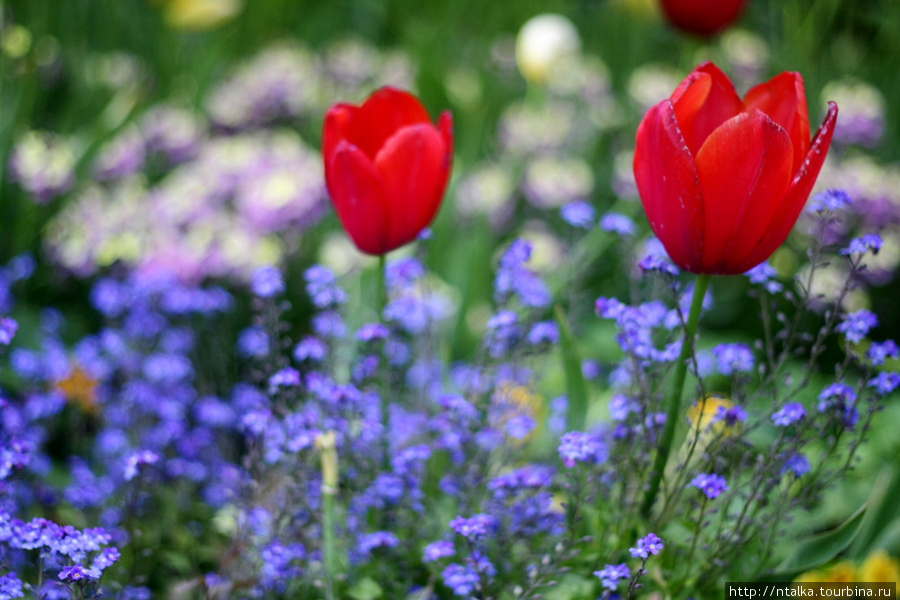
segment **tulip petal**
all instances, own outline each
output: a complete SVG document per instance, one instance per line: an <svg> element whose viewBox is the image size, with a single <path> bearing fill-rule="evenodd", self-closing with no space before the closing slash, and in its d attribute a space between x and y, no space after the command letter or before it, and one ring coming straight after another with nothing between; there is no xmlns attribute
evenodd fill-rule
<svg viewBox="0 0 900 600"><path fill-rule="evenodd" d="M377 91L359 108L359 112L354 116L352 129L347 138L373 160L389 138L401 128L420 123L431 123L430 116L419 100L413 94L393 88L387 87Z"/></svg>
<svg viewBox="0 0 900 600"><path fill-rule="evenodd" d="M794 148L794 158L793 171L796 172L805 158L810 145L810 127L803 78L798 72L784 72L770 80L754 87L745 95L744 104L747 110L759 109L786 130L790 135Z"/></svg>
<svg viewBox="0 0 900 600"><path fill-rule="evenodd" d="M449 111L445 111L439 118L437 125L445 144L447 151L448 160L452 160L454 144L454 132L452 115Z"/></svg>
<svg viewBox="0 0 900 600"><path fill-rule="evenodd" d="M723 123L743 111L743 104L731 81L720 69L710 62L706 62L697 67L680 85L671 96L680 128L692 153L695 157L706 138Z"/></svg>
<svg viewBox="0 0 900 600"><path fill-rule="evenodd" d="M325 159L325 164L326 172L330 167L330 161L327 157L331 157L340 141L348 138L355 118L359 111L358 107L348 104L340 103L331 107L326 114L323 130L322 154Z"/></svg>
<svg viewBox="0 0 900 600"><path fill-rule="evenodd" d="M390 247L395 248L412 241L426 227L431 223L437 213L450 172L450 151L441 132L429 123L404 127L388 140L376 157L375 166L383 183L385 198L389 211L387 240Z"/></svg>
<svg viewBox="0 0 900 600"><path fill-rule="evenodd" d="M698 153L696 163L704 200L705 229L702 268L703 273L729 274L736 273L735 269L753 250L766 231L791 183L793 155L791 140L786 131L762 112L755 110L736 115L711 134Z"/></svg>
<svg viewBox="0 0 900 600"><path fill-rule="evenodd" d="M779 206L765 234L751 254L738 268L737 272L744 272L756 266L768 258L785 240L796 222L808 199L829 150L838 114L838 106L833 102L829 102L829 108L826 116L816 135L804 160L796 173L784 199Z"/></svg>
<svg viewBox="0 0 900 600"><path fill-rule="evenodd" d="M388 215L381 177L372 161L358 148L343 139L338 144L328 161L326 172L327 183L334 206L345 229L359 249L365 253L377 255L389 251L387 238L388 224Z"/></svg>
<svg viewBox="0 0 900 600"><path fill-rule="evenodd" d="M649 110L638 128L634 161L634 173L640 195L652 229L663 244L673 261L685 270L694 271L700 268L703 244L703 199L695 163L681 132L672 101L666 99Z"/></svg>

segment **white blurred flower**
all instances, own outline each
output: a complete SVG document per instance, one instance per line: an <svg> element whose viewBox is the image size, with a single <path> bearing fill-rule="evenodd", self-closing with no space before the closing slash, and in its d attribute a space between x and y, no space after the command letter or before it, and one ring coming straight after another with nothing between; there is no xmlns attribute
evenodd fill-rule
<svg viewBox="0 0 900 600"><path fill-rule="evenodd" d="M529 161L525 170L523 185L524 194L529 203L538 208L555 208L576 200L584 200L590 195L594 184L591 168L585 161L577 158L561 158L549 156L538 156Z"/></svg>
<svg viewBox="0 0 900 600"><path fill-rule="evenodd" d="M555 14L543 14L534 17L525 23L518 33L516 44L516 59L519 70L525 79L531 83L541 85L545 83L555 67L559 62L578 55L580 48L580 39L577 29L566 17Z"/></svg>
<svg viewBox="0 0 900 600"><path fill-rule="evenodd" d="M720 41L731 74L736 86L740 89L744 89L764 79L765 69L771 53L766 42L761 36L746 30L738 29L730 29L723 33Z"/></svg>
<svg viewBox="0 0 900 600"><path fill-rule="evenodd" d="M17 143L11 153L9 164L12 179L20 184L22 188L31 194L35 202L43 204L50 202L53 198L69 191L75 185L75 167L76 157L68 142L50 133L38 131L28 131Z"/></svg>
<svg viewBox="0 0 900 600"><path fill-rule="evenodd" d="M455 187L456 193L456 201L455 205L460 214L464 216L469 216L477 214L485 214L493 226L500 227L507 219L514 208L513 195L515 184L509 168L500 164L492 163L468 170L464 178L460 180Z"/></svg>
<svg viewBox="0 0 900 600"><path fill-rule="evenodd" d="M671 67L651 64L640 67L633 72L628 82L627 87L629 95L636 103L643 112L671 95L672 91L678 87L681 82L681 78Z"/></svg>
<svg viewBox="0 0 900 600"><path fill-rule="evenodd" d="M822 94L823 104L828 101L835 101L840 108L841 114L835 127L834 141L844 144L856 144L871 148L879 143L884 132L886 113L885 100L883 94L871 84L851 78L829 82L824 88Z"/></svg>
<svg viewBox="0 0 900 600"><path fill-rule="evenodd" d="M532 251L531 258L528 263L528 267L543 275L554 273L563 267L564 260L566 256L565 244L557 236L550 232L543 221L532 220L525 223L518 237L529 241L532 245Z"/></svg>

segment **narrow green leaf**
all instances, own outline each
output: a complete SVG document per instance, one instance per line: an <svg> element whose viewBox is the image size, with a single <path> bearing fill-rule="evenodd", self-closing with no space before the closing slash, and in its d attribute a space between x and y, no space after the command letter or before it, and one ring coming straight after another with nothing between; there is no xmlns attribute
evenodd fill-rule
<svg viewBox="0 0 900 600"><path fill-rule="evenodd" d="M561 306L555 305L555 315L560 333L561 352L565 377L568 401L567 422L567 431L580 431L584 429L587 411L588 399L587 385L583 374L581 362L573 337L567 323L565 314Z"/></svg>
<svg viewBox="0 0 900 600"><path fill-rule="evenodd" d="M776 569L775 576L791 578L796 575L820 566L836 556L848 547L859 532L866 512L866 505L865 504L843 523L831 531L811 537L799 544L795 552Z"/></svg>
<svg viewBox="0 0 900 600"><path fill-rule="evenodd" d="M897 468L893 466L884 466L874 485L867 502L867 511L859 532L853 542L850 552L850 558L857 560L862 560L871 552L877 539L885 532L900 513L900 503L896 502L900 494L900 479Z"/></svg>

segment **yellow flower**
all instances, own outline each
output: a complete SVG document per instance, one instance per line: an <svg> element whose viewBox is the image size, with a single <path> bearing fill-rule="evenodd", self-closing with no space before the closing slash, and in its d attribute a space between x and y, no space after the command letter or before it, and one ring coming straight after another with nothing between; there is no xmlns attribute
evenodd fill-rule
<svg viewBox="0 0 900 600"><path fill-rule="evenodd" d="M97 390L100 383L92 377L79 365L75 362L65 378L57 382L56 389L65 396L67 401L80 407L84 412L94 414L98 411L98 401Z"/></svg>
<svg viewBox="0 0 900 600"><path fill-rule="evenodd" d="M691 427L691 431L699 431L701 437L708 433L717 436L721 434L727 437L735 435L739 432L739 425L728 426L723 418L717 418L720 412L729 410L735 406L734 402L728 399L712 395L708 395L703 399L692 405L687 412L687 417Z"/></svg>
<svg viewBox="0 0 900 600"><path fill-rule="evenodd" d="M832 566L824 571L823 576L819 581L826 583L853 583L857 581L857 570L855 564L850 561L843 561Z"/></svg>
<svg viewBox="0 0 900 600"><path fill-rule="evenodd" d="M879 549L869 554L869 555L859 568L859 580L863 582L870 582L874 583L883 582L894 582L897 586L897 591L900 592L900 564L897 559L891 558L884 549Z"/></svg>
<svg viewBox="0 0 900 600"><path fill-rule="evenodd" d="M794 583L799 584L832 583L855 583L857 579L856 565L848 560L834 565L824 570L816 570L805 572L794 579ZM816 587L808 586L798 586L805 594L812 592L808 597L820 597Z"/></svg>
<svg viewBox="0 0 900 600"><path fill-rule="evenodd" d="M500 409L497 421L494 425L504 436L510 442L523 444L533 439L538 429L537 424L542 423L546 412L546 407L543 397L535 393L528 386L509 383L500 383L492 398L493 404ZM519 419L532 419L535 425L526 433L522 436Z"/></svg>

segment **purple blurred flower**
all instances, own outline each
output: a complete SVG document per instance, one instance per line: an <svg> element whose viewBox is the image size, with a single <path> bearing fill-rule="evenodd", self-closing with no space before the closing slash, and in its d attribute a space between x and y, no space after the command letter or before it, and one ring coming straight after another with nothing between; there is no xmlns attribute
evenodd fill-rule
<svg viewBox="0 0 900 600"><path fill-rule="evenodd" d="M630 579L631 575L630 570L625 562L618 565L607 564L602 570L594 571L594 575L601 579L602 586L609 590L615 590L619 585L620 580L626 579Z"/></svg>
<svg viewBox="0 0 900 600"><path fill-rule="evenodd" d="M719 344L712 350L717 359L718 369L721 374L726 376L741 373L747 373L752 372L755 362L752 349L748 345L741 343Z"/></svg>
<svg viewBox="0 0 900 600"><path fill-rule="evenodd" d="M787 404L772 415L772 419L775 425L785 427L793 424L801 420L806 417L807 413L803 405L798 402L793 402Z"/></svg>
<svg viewBox="0 0 900 600"><path fill-rule="evenodd" d="M494 518L486 514L476 514L468 518L458 516L450 522L450 527L459 535L473 541L485 537L494 526Z"/></svg>
<svg viewBox="0 0 900 600"><path fill-rule="evenodd" d="M559 211L563 220L574 227L588 229L593 226L596 218L596 212L593 206L589 202L583 201L576 201L563 205Z"/></svg>
<svg viewBox="0 0 900 600"><path fill-rule="evenodd" d="M713 418L713 422L724 422L727 426L732 427L747 420L748 415L745 409L740 405L736 405L729 408L724 406L718 406L716 413Z"/></svg>
<svg viewBox="0 0 900 600"><path fill-rule="evenodd" d="M811 471L811 466L806 456L802 454L792 454L785 462L780 471L780 474L784 474L790 471L792 473L797 477L801 477Z"/></svg>
<svg viewBox="0 0 900 600"><path fill-rule="evenodd" d="M887 340L883 342L873 342L867 352L868 357L874 366L882 366L887 359L897 359L900 352L896 343L892 340Z"/></svg>
<svg viewBox="0 0 900 600"><path fill-rule="evenodd" d="M878 326L878 319L876 315L869 310L861 309L847 315L841 323L836 327L836 331L844 334L847 340L853 343L858 343L862 341L872 328Z"/></svg>
<svg viewBox="0 0 900 600"><path fill-rule="evenodd" d="M146 152L144 141L139 130L133 126L128 126L103 145L93 163L93 169L94 177L100 181L107 181L124 178L133 174L142 169L144 165Z"/></svg>
<svg viewBox="0 0 900 600"><path fill-rule="evenodd" d="M664 252L653 251L646 254L639 262L638 267L645 273L655 272L670 277L677 277L680 271Z"/></svg>
<svg viewBox="0 0 900 600"><path fill-rule="evenodd" d="M509 247L501 258L494 282L495 299L499 304L505 301L511 296L516 295L524 306L535 308L543 308L549 305L552 300L552 295L549 289L539 276L524 265L531 259L532 245L529 241L522 239L517 239Z"/></svg>
<svg viewBox="0 0 900 600"><path fill-rule="evenodd" d="M152 465L158 462L160 458L159 454L150 450L141 450L127 457L123 475L126 481L130 481L138 475L138 467L142 465Z"/></svg>
<svg viewBox="0 0 900 600"><path fill-rule="evenodd" d="M714 499L718 497L725 491L730 490L725 477L715 474L698 474L688 485L699 488L709 499Z"/></svg>
<svg viewBox="0 0 900 600"><path fill-rule="evenodd" d="M607 461L609 450L607 444L595 434L586 432L573 431L562 435L558 449L559 455L565 465L570 468L580 463L587 464L597 464Z"/></svg>
<svg viewBox="0 0 900 600"><path fill-rule="evenodd" d="M9 345L14 337L18 329L18 323L13 319L9 317L0 317L0 345Z"/></svg>
<svg viewBox="0 0 900 600"><path fill-rule="evenodd" d="M5 600L24 597L23 583L14 572L11 572L0 576L0 598Z"/></svg>
<svg viewBox="0 0 900 600"><path fill-rule="evenodd" d="M466 598L469 598L474 591L479 588L481 578L478 572L469 564L463 566L456 563L451 563L442 571L442 577L445 585L451 589L455 595Z"/></svg>
<svg viewBox="0 0 900 600"><path fill-rule="evenodd" d="M392 548L397 546L400 542L396 535L390 532L384 531L378 531L376 532L363 534L358 537L358 547L360 552L367 555L377 548Z"/></svg>
<svg viewBox="0 0 900 600"><path fill-rule="evenodd" d="M614 394L610 400L608 405L609 409L610 417L613 421L625 421L630 413L636 413L640 412L640 406L637 401L623 394Z"/></svg>
<svg viewBox="0 0 900 600"><path fill-rule="evenodd" d="M266 356L269 352L270 346L269 336L263 328L256 326L252 326L245 329L239 334L237 342L237 348L238 352L241 356L258 358Z"/></svg>
<svg viewBox="0 0 900 600"><path fill-rule="evenodd" d="M289 387L298 387L301 383L301 377L299 371L291 367L286 367L271 375L268 382L270 390L277 390L278 388Z"/></svg>
<svg viewBox="0 0 900 600"><path fill-rule="evenodd" d="M627 237L633 236L637 231L637 227L631 218L622 214L613 212L608 212L602 218L600 222L600 226L604 231L619 234L620 236Z"/></svg>
<svg viewBox="0 0 900 600"><path fill-rule="evenodd" d="M281 271L275 266L268 265L259 268L254 271L251 284L251 289L256 296L262 298L271 298L282 294L285 290L285 286Z"/></svg>
<svg viewBox="0 0 900 600"><path fill-rule="evenodd" d="M845 427L852 428L858 420L859 416L855 404L857 396L855 390L847 384L842 382L838 382L828 386L820 393L819 397L818 412L824 413L833 411L839 415Z"/></svg>
<svg viewBox="0 0 900 600"><path fill-rule="evenodd" d="M646 559L650 554L657 555L660 551L664 549L664 541L657 535L653 533L649 533L644 537L639 539L636 546L629 549L632 556L636 558L638 557Z"/></svg>
<svg viewBox="0 0 900 600"><path fill-rule="evenodd" d="M807 210L810 212L822 214L826 212L835 212L851 205L852 201L848 193L841 189L830 189L824 192L816 194L811 201Z"/></svg>
<svg viewBox="0 0 900 600"><path fill-rule="evenodd" d="M92 570L85 569L82 565L76 563L76 565L64 567L59 573L59 579L66 582L71 582L94 579L98 578L99 575L94 573Z"/></svg>
<svg viewBox="0 0 900 600"><path fill-rule="evenodd" d="M165 105L156 105L142 115L139 125L148 153L158 153L164 156L168 164L172 165L183 162L192 158L198 153L203 135L203 125L193 112L187 110Z"/></svg>
<svg viewBox="0 0 900 600"><path fill-rule="evenodd" d="M423 562L434 562L443 558L449 557L455 555L455 549L453 543L445 540L441 540L427 545L423 550Z"/></svg>
<svg viewBox="0 0 900 600"><path fill-rule="evenodd" d="M751 283L759 285L763 284L768 292L774 294L783 290L783 285L777 281L777 271L766 261L751 269L743 274L749 278Z"/></svg>
<svg viewBox="0 0 900 600"><path fill-rule="evenodd" d="M293 351L293 357L299 362L303 362L307 360L318 362L324 361L328 354L328 348L327 344L318 338L311 336L307 336L296 345Z"/></svg>
<svg viewBox="0 0 900 600"><path fill-rule="evenodd" d="M519 340L521 335L518 320L518 316L515 312L504 310L492 316L488 321L486 326L487 332L485 339L490 355L494 358L499 358L509 353Z"/></svg>
<svg viewBox="0 0 900 600"><path fill-rule="evenodd" d="M333 308L346 302L346 294L339 286L336 277L333 272L321 265L314 265L305 271L304 276L306 283L306 290L314 306L320 309L324 309Z"/></svg>
<svg viewBox="0 0 900 600"><path fill-rule="evenodd" d="M560 333L557 324L552 321L544 321L533 324L527 336L527 340L531 345L554 344L558 342Z"/></svg>
<svg viewBox="0 0 900 600"><path fill-rule="evenodd" d="M389 336L390 331L387 326L381 323L368 323L361 326L357 332L356 338L363 342L369 342L383 340Z"/></svg>
<svg viewBox="0 0 900 600"><path fill-rule="evenodd" d="M882 238L877 234L871 233L851 240L848 246L839 252L843 255L864 254L868 252L872 252L872 254L878 254L882 246L883 242Z"/></svg>
<svg viewBox="0 0 900 600"><path fill-rule="evenodd" d="M893 392L900 384L900 374L893 372L881 372L876 376L868 381L867 386L874 389L880 396L885 396Z"/></svg>

